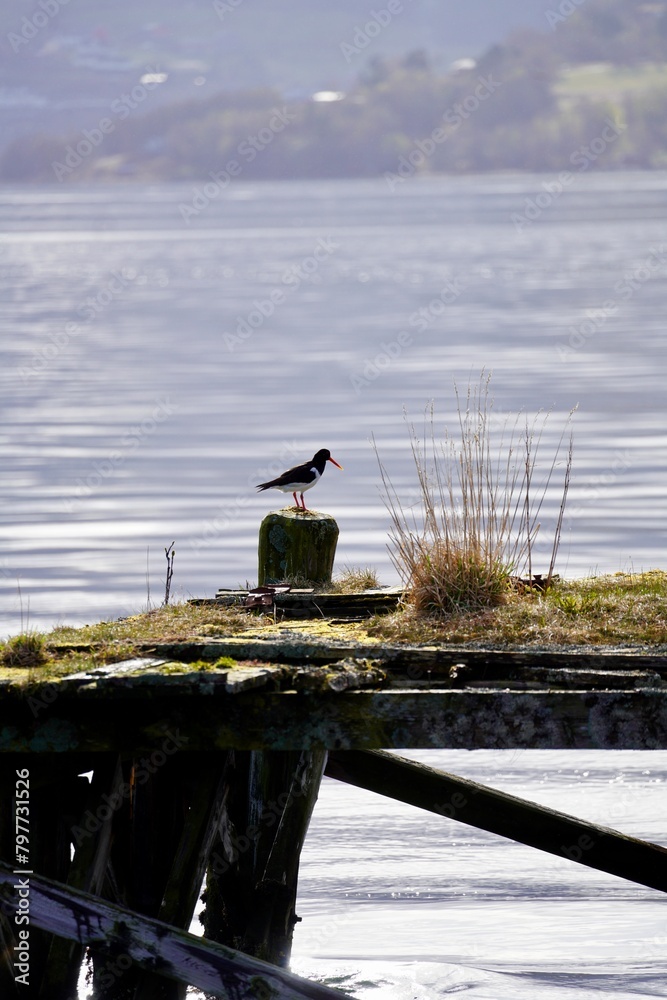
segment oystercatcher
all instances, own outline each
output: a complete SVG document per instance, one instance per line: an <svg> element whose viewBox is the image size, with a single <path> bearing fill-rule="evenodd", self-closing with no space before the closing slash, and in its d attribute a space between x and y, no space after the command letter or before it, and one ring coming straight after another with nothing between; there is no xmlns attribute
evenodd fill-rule
<svg viewBox="0 0 667 1000"><path fill-rule="evenodd" d="M342 466L333 459L328 449L320 449L313 457L311 461L290 469L272 481L261 484L256 487L259 491L273 488L285 493L292 493L298 509L307 510L303 495L305 491L314 487L322 476L327 460L342 470ZM296 497L299 492L301 499L301 505Z"/></svg>

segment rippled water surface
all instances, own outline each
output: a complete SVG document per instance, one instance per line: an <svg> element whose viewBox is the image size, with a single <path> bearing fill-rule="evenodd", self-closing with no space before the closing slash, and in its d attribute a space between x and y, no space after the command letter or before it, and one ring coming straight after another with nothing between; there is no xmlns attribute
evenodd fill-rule
<svg viewBox="0 0 667 1000"><path fill-rule="evenodd" d="M341 528L337 565L374 565L385 583L397 582L386 549L388 518L381 501L372 434L393 480L409 499L414 485L403 407L418 423L430 398L450 428L455 410L453 382L464 387L487 369L497 412L552 410L541 446L546 466L570 408L577 403L573 481L559 569L569 575L664 565L667 482L665 471L665 316L667 312L667 177L662 174L578 176L561 196L548 195L542 178L488 177L408 181L391 194L385 182L239 184L211 198L193 186L7 189L0 194L2 422L0 426L0 631L12 632L29 616L33 626L126 614L162 597L165 546L176 540L174 588L179 595L212 595L218 587L256 580L256 535L262 514L283 502L279 493L256 495L252 485L327 446L345 468L344 474L330 466L311 503L335 515ZM556 500L551 498L543 515L548 528Z"/></svg>

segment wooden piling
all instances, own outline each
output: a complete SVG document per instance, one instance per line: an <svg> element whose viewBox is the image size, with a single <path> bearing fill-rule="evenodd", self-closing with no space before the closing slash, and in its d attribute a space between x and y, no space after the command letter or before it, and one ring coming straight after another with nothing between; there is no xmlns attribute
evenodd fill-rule
<svg viewBox="0 0 667 1000"><path fill-rule="evenodd" d="M258 581L260 586L295 580L306 581L319 585L329 585L331 581L339 529L334 518L327 514L313 511L299 511L295 509L285 509L269 513L262 521L259 534L258 569Z"/></svg>
<svg viewBox="0 0 667 1000"><path fill-rule="evenodd" d="M220 839L214 846L207 879L204 921L204 936L285 968L289 961L293 930L297 920L295 907L300 853L317 795L326 758L326 751L230 752Z"/></svg>
<svg viewBox="0 0 667 1000"><path fill-rule="evenodd" d="M132 759L126 767L126 794L120 798L114 819L115 839L109 863L115 877L114 891L105 894L139 913L168 922L171 926L184 929L190 925L203 880L208 852L216 833L221 799L220 777L225 754L180 753L169 755L158 748ZM128 996L135 1000L185 1000L185 986L167 982L130 964L125 954L110 957L107 951L94 955L96 1000L119 1000Z"/></svg>

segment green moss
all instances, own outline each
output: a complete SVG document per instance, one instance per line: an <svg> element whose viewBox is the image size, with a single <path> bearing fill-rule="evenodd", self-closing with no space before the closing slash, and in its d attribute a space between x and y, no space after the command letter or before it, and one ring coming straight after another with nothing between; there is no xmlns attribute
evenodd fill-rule
<svg viewBox="0 0 667 1000"><path fill-rule="evenodd" d="M293 508L269 513L262 521L259 534L259 569L258 576L260 585L275 584L287 581L291 583L297 579L319 584L330 584L339 530L335 520L329 515L311 511L298 513Z"/></svg>
<svg viewBox="0 0 667 1000"><path fill-rule="evenodd" d="M216 669L230 668L234 668L238 666L238 661L228 656L223 656L218 659L213 665L209 665L209 669L213 668Z"/></svg>

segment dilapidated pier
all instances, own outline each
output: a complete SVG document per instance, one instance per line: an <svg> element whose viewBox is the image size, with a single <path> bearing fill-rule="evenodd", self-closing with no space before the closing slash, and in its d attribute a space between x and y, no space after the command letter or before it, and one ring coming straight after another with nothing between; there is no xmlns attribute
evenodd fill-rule
<svg viewBox="0 0 667 1000"><path fill-rule="evenodd" d="M285 619L279 633L204 637L199 641L138 643L131 657L100 664L93 643L53 651L79 657L79 670L45 680L37 669L1 681L0 726L2 820L0 824L1 996L24 996L16 970L27 965L32 996L60 1000L75 998L80 964L87 949L92 957L96 999L182 999L187 983L220 997L334 997L336 991L295 978L287 971L293 927L300 852L323 774L537 847L581 863L667 891L667 850L408 761L386 751L404 748L534 748L663 749L667 747L667 656L627 650L519 650L367 643L337 638L333 616L330 638L315 638L303 628L303 619ZM188 933L204 881L204 938ZM369 594L347 602L357 611L374 603ZM313 597L293 596L298 614ZM346 614L340 601L331 602L330 616ZM16 922L28 906L31 924ZM29 825L20 805L29 801ZM322 598L317 613L328 613Z"/></svg>

